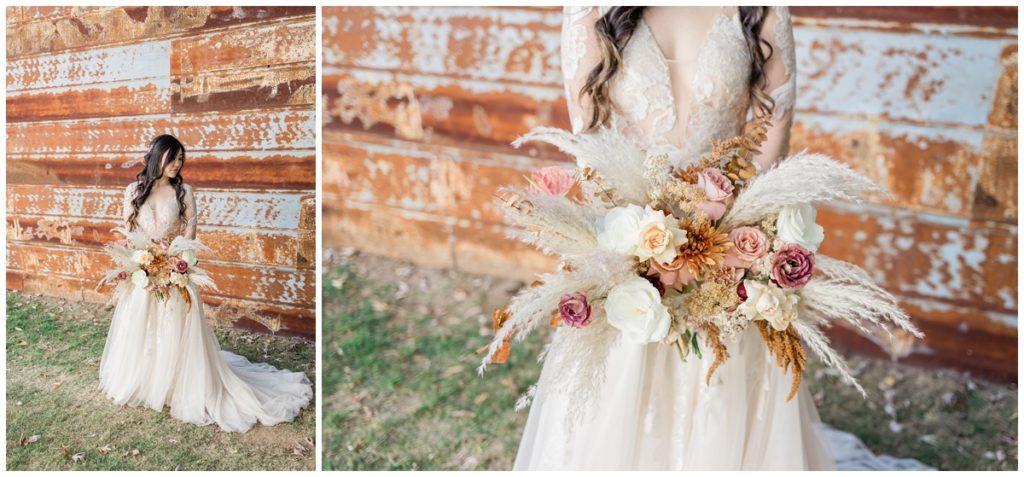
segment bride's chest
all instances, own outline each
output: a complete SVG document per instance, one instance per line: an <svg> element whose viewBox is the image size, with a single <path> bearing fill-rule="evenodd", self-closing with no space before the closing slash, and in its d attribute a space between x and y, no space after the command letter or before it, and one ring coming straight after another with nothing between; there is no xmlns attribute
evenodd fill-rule
<svg viewBox="0 0 1024 477"><path fill-rule="evenodd" d="M154 191L147 197L140 210L140 216L155 226L165 226L177 223L179 218L179 205L176 197L173 191L169 192L163 191Z"/></svg>
<svg viewBox="0 0 1024 477"><path fill-rule="evenodd" d="M624 50L621 74L617 75L611 85L611 93L618 107L628 118L639 121L649 121L651 117L661 117L661 123L674 123L677 116L702 112L732 117L738 108L746 105L747 84L750 73L750 56L738 19L735 15L717 15L702 42L689 48L674 49L678 61L671 61L665 57L649 26L643 20L638 23L633 37Z"/></svg>

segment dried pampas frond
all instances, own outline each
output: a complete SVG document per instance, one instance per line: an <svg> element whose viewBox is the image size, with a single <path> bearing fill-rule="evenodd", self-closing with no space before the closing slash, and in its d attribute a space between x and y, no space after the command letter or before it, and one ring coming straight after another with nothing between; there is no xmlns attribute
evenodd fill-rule
<svg viewBox="0 0 1024 477"><path fill-rule="evenodd" d="M814 325L796 320L789 325L802 337L805 344L828 366L836 369L839 373L841 378L847 383L855 387L862 396L866 398L866 392L852 375L845 361L830 345L828 338Z"/></svg>
<svg viewBox="0 0 1024 477"><path fill-rule="evenodd" d="M730 228L756 223L765 217L779 213L785 206L822 201L842 200L859 201L864 194L872 192L885 192L871 180L847 166L824 155L803 151L781 161L774 167L756 176L748 183L744 192L738 196L722 221Z"/></svg>
<svg viewBox="0 0 1024 477"><path fill-rule="evenodd" d="M603 184L613 189L618 196L627 203L644 204L648 199L649 184L645 178L647 154L635 141L629 139L620 132L610 128L603 127L592 133L577 135L561 129L548 127L538 127L517 139L512 143L514 147L519 147L526 142L535 141L545 142L554 145L564 152L575 157L580 168L590 168L600 179Z"/></svg>
<svg viewBox="0 0 1024 477"><path fill-rule="evenodd" d="M564 196L528 192L527 190L506 188L499 191L499 207L503 210L507 225L513 227L508 236L539 248L543 253L551 255L574 256L590 252L597 247L597 238L596 223L600 215L593 207L577 203Z"/></svg>
<svg viewBox="0 0 1024 477"><path fill-rule="evenodd" d="M878 327L891 337L891 324L919 338L924 336L913 324L891 294L880 287L859 267L821 255L816 255L817 265L823 276L814 277L808 284L798 291L800 298L800 310L815 315L846 321L863 333L873 334L871 327Z"/></svg>
<svg viewBox="0 0 1024 477"><path fill-rule="evenodd" d="M559 327L555 331L545 359L544 371L537 385L547 393L571 396L573 403L569 408L565 420L567 429L582 421L586 412L591 409L605 380L605 367L609 351L621 336L620 332L609 324L602 308L595 307L591 324L584 328Z"/></svg>
<svg viewBox="0 0 1024 477"><path fill-rule="evenodd" d="M493 338L486 355L478 368L478 372L482 374L500 348L505 339L513 336L516 341L523 340L539 323L547 323L551 312L557 308L559 300L563 295L576 292L583 292L590 296L604 296L611 288L635 274L634 270L635 262L628 257L601 250L597 250L590 254L576 258L570 267L560 272L544 274L539 277L539 284L521 291L512 298L508 305L509 318ZM588 328L594 327L597 320L595 316Z"/></svg>

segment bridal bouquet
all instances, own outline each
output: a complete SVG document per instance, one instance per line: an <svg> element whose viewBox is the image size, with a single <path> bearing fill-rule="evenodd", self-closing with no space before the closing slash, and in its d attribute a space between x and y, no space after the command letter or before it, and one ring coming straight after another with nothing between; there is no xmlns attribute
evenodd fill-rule
<svg viewBox="0 0 1024 477"><path fill-rule="evenodd" d="M170 241L149 239L143 232L130 232L121 228L114 229L126 237L108 245L106 249L119 268L109 271L99 284L117 282L114 299L135 287L151 291L165 301L169 299L171 291L177 289L187 305L191 308L191 298L186 286L190 284L202 287L217 288L205 270L196 266L195 252L207 249L200 242L179 236Z"/></svg>
<svg viewBox="0 0 1024 477"><path fill-rule="evenodd" d="M865 334L878 327L889 333L893 325L921 338L892 295L883 290L859 267L816 253L825 235L811 203L838 200L858 200L866 192L883 192L867 178L826 156L801 152L784 159L768 170L761 171L751 158L766 138L767 120L759 120L745 135L713 143L709 153L674 166L666 154L649 154L617 131L606 128L592 134L576 135L554 128L537 128L513 144L536 140L553 144L577 159L578 168L547 167L530 175L528 187L500 190L499 197L508 223L516 228L512 236L560 258L557 271L543 275L493 315L496 334L478 371L508 358L511 339L520 339L542 322L558 327L545 354L553 371L540 378L545 386L566 389L583 400L603 377L603 364L607 351L617 338L635 344L662 343L678 348L681 358L712 352L715 356L705 378L708 385L716 369L730 358L726 342L735 342L748 326L755 326L777 365L794 376L787 400L795 396L806 361L805 346L837 370L846 381L865 393L819 328L843 319ZM533 388L519 403L528 405Z"/></svg>

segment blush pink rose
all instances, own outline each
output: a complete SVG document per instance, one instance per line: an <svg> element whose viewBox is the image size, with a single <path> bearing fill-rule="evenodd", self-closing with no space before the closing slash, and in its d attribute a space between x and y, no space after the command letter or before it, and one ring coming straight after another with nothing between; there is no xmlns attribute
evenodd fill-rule
<svg viewBox="0 0 1024 477"><path fill-rule="evenodd" d="M729 233L729 238L733 245L726 253L725 260L725 265L735 268L749 268L757 261L766 256L769 250L769 245L767 236L760 230L754 227L745 226L734 229Z"/></svg>
<svg viewBox="0 0 1024 477"><path fill-rule="evenodd" d="M681 291L683 287L695 278L688 268L684 266L681 257L667 264L662 264L653 259L649 260L650 267L647 275L653 277L658 277L660 283L666 287Z"/></svg>
<svg viewBox="0 0 1024 477"><path fill-rule="evenodd" d="M560 166L550 166L538 170L531 173L531 183L536 191L552 195L561 195L567 192L575 182L575 179L570 171Z"/></svg>
<svg viewBox="0 0 1024 477"><path fill-rule="evenodd" d="M698 176L697 186L703 190L707 198L705 202L698 204L698 209L704 213L712 220L719 220L725 213L734 200L733 193L734 187L730 180L717 169L709 168L700 172Z"/></svg>
<svg viewBox="0 0 1024 477"><path fill-rule="evenodd" d="M127 280L128 276L126 272L124 271L120 271L117 276L117 280L122 281L123 281Z"/></svg>
<svg viewBox="0 0 1024 477"><path fill-rule="evenodd" d="M810 279L813 273L815 260L813 254L805 248L795 243L790 243L782 247L772 258L772 267L770 273L772 280L782 288L799 288L804 286Z"/></svg>

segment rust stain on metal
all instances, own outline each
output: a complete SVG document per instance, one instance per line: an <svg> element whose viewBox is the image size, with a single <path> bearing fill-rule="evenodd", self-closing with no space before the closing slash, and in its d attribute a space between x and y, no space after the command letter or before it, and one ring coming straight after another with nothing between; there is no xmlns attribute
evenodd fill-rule
<svg viewBox="0 0 1024 477"><path fill-rule="evenodd" d="M335 117L346 125L358 123L366 130L380 123L392 126L399 136L408 139L422 139L424 135L421 119L420 105L411 86L406 83L390 83L374 85L363 84L350 79L343 79L336 82L337 95L328 99L326 105L329 121Z"/></svg>

